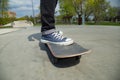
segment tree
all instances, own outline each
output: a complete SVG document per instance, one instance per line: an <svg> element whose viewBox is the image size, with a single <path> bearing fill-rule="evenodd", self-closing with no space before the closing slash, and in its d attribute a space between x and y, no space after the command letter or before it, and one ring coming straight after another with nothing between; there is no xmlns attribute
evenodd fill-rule
<svg viewBox="0 0 120 80"><path fill-rule="evenodd" d="M85 20L89 20L88 19L91 14L93 14L94 8L94 0L87 0L84 4L84 9L85 7L84 11L85 15Z"/></svg>
<svg viewBox="0 0 120 80"><path fill-rule="evenodd" d="M111 18L110 19L110 21L114 21L114 19L117 15L117 11L118 11L116 7L109 7L107 11L107 17Z"/></svg>
<svg viewBox="0 0 120 80"><path fill-rule="evenodd" d="M109 3L105 0L94 0L93 11L93 12L95 23L97 23L104 19L104 18L106 14L106 10L108 9L109 5Z"/></svg>
<svg viewBox="0 0 120 80"><path fill-rule="evenodd" d="M78 15L78 23L79 25L82 24L82 20L81 16L83 15L83 3L87 0L74 0L72 1L73 5L73 6L77 15Z"/></svg>
<svg viewBox="0 0 120 80"><path fill-rule="evenodd" d="M0 0L0 17L4 18L3 17L7 15L5 14L4 14L7 10L8 12L9 5L8 4L9 0Z"/></svg>
<svg viewBox="0 0 120 80"><path fill-rule="evenodd" d="M104 20L105 16L108 14L107 11L110 7L110 2L109 2L105 0L61 0L61 2L60 6L63 6L61 7L60 7L62 11L62 13L66 14L67 15L71 13L73 14L71 15L78 15L78 24L81 24L82 22L82 18L81 18L84 13L85 16L85 20L88 20L89 16L91 16L91 14L94 18L95 23L99 23L100 21Z"/></svg>
<svg viewBox="0 0 120 80"><path fill-rule="evenodd" d="M71 7L72 3L71 0L61 0L59 1L60 5L60 14L64 17L62 17L65 23L68 22L66 23L70 23L70 19L71 19L74 14L75 16L75 11L73 7L72 5Z"/></svg>

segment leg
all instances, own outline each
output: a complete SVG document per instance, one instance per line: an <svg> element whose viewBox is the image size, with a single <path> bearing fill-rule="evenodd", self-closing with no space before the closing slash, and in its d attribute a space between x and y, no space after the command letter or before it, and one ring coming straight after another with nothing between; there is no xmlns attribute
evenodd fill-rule
<svg viewBox="0 0 120 80"><path fill-rule="evenodd" d="M55 29L55 19L54 18L55 8L57 4L57 1L59 0L41 0L41 19L42 25L41 32L43 33L47 31L51 31L47 33L49 33L53 32Z"/></svg>
<svg viewBox="0 0 120 80"><path fill-rule="evenodd" d="M44 43L50 43L64 45L69 45L73 43L73 40L71 38L63 37L60 33L55 30L55 19L54 18L55 8L58 0L41 0L41 20L42 24L41 33L42 31L41 42Z"/></svg>

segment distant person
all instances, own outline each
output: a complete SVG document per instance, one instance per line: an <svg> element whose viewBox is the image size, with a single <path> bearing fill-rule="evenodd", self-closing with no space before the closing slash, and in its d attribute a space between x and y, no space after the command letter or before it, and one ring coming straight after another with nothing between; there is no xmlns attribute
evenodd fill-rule
<svg viewBox="0 0 120 80"><path fill-rule="evenodd" d="M41 20L42 24L41 31L42 32L41 41L43 43L50 43L62 45L69 45L73 43L73 40L71 38L63 37L63 35L60 31L56 31L55 26L55 21L54 16L55 10L58 0L41 0L41 10L40 8L41 12Z"/></svg>

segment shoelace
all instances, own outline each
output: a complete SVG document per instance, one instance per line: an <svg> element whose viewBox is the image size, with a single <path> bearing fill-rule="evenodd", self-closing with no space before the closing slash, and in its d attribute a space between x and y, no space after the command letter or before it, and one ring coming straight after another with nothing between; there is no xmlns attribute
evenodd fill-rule
<svg viewBox="0 0 120 80"><path fill-rule="evenodd" d="M52 33L52 35L57 39L62 40L64 37L60 34L57 32Z"/></svg>

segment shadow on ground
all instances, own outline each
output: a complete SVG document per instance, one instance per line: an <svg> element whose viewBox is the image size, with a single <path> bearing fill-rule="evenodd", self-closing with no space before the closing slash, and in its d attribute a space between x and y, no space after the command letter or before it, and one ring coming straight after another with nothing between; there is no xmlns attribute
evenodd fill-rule
<svg viewBox="0 0 120 80"><path fill-rule="evenodd" d="M34 41L34 39L38 40L39 42L41 38L41 33L36 33L34 34L33 34L29 36L28 37L29 42L30 41Z"/></svg>
<svg viewBox="0 0 120 80"><path fill-rule="evenodd" d="M51 63L56 67L62 68L66 68L69 67L74 66L80 63L81 55L79 60L75 60L75 57L70 58L60 59L59 60L56 64L53 63L52 58L54 57L51 53L49 49L48 49L46 45L40 42L41 34L42 33L34 33L36 34L31 34L33 35L28 36L28 40L30 41L34 41L34 39L38 40L39 42L40 51L41 50L47 51L46 52Z"/></svg>
<svg viewBox="0 0 120 80"><path fill-rule="evenodd" d="M6 80L5 73L5 72L2 66L2 63L0 63L0 80Z"/></svg>

